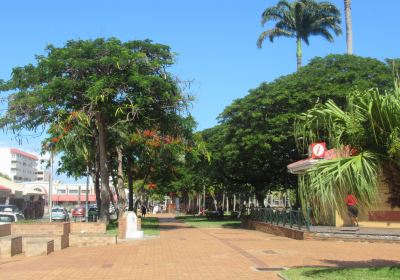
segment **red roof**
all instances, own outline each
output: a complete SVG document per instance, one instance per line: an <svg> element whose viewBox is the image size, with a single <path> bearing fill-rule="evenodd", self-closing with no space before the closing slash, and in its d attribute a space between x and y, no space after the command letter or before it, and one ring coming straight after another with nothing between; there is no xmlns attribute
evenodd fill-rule
<svg viewBox="0 0 400 280"><path fill-rule="evenodd" d="M6 190L10 191L12 190L4 186L0 185L0 190Z"/></svg>
<svg viewBox="0 0 400 280"><path fill-rule="evenodd" d="M63 202L78 202L79 195L52 195L52 201ZM88 197L88 201L93 202L97 201L96 200L96 196L94 195L89 195ZM86 195L81 195L80 197L80 201L82 202L86 201Z"/></svg>
<svg viewBox="0 0 400 280"><path fill-rule="evenodd" d="M10 150L11 154L18 154L23 156L26 157L30 158L34 160L38 160L38 158L34 155L28 153L15 148L11 148Z"/></svg>

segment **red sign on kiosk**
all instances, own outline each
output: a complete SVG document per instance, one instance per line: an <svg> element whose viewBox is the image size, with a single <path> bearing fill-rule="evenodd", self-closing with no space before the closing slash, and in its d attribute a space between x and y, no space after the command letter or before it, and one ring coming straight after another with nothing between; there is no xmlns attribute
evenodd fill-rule
<svg viewBox="0 0 400 280"><path fill-rule="evenodd" d="M318 143L312 143L311 146L311 158L316 159L320 159L325 157L326 148L326 144L325 142L322 142Z"/></svg>

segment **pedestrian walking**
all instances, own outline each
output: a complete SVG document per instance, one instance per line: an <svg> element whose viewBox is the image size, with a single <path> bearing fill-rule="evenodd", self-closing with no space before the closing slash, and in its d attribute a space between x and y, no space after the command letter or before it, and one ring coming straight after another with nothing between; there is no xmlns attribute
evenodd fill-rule
<svg viewBox="0 0 400 280"><path fill-rule="evenodd" d="M348 213L351 220L353 227L354 225L358 227L358 215L357 200L355 196L350 192L349 192L345 200L348 209Z"/></svg>
<svg viewBox="0 0 400 280"><path fill-rule="evenodd" d="M146 205L142 205L141 209L142 217L145 217L147 210L145 206Z"/></svg>

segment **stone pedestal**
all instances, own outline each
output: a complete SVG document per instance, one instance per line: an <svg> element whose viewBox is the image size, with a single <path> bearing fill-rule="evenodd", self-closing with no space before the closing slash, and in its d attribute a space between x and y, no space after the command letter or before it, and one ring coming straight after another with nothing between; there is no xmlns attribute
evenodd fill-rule
<svg viewBox="0 0 400 280"><path fill-rule="evenodd" d="M125 238L130 239L136 239L143 238L143 231L137 230L139 229L138 224L138 219L135 213L133 212L126 212L126 229Z"/></svg>

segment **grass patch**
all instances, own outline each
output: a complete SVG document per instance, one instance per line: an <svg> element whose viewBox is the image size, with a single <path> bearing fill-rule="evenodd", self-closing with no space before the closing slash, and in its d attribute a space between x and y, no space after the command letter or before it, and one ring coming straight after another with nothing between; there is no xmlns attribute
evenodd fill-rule
<svg viewBox="0 0 400 280"><path fill-rule="evenodd" d="M185 216L179 216L175 218L179 220L180 220L191 226L195 227L204 228L219 228L223 227L228 228L240 228L241 224L241 221L236 219L231 219L230 216L226 216L225 215L224 220L209 220L205 217Z"/></svg>
<svg viewBox="0 0 400 280"><path fill-rule="evenodd" d="M145 235L159 235L160 232L157 218L145 217L147 218L141 218L141 225L142 229L140 230L143 230ZM110 220L110 223L107 225L106 230L106 234L111 235L118 235L118 220Z"/></svg>
<svg viewBox="0 0 400 280"><path fill-rule="evenodd" d="M106 233L107 235L111 235L113 236L118 235L118 220L110 220L109 224L106 227Z"/></svg>
<svg viewBox="0 0 400 280"><path fill-rule="evenodd" d="M145 235L158 235L160 234L158 220L157 218L150 217L146 217L141 219L141 224L142 230L143 230Z"/></svg>
<svg viewBox="0 0 400 280"><path fill-rule="evenodd" d="M291 269L281 272L282 275L291 280L302 280L317 279L336 280L340 279L363 280L373 280L400 279L400 267L374 267L370 268L305 268Z"/></svg>

